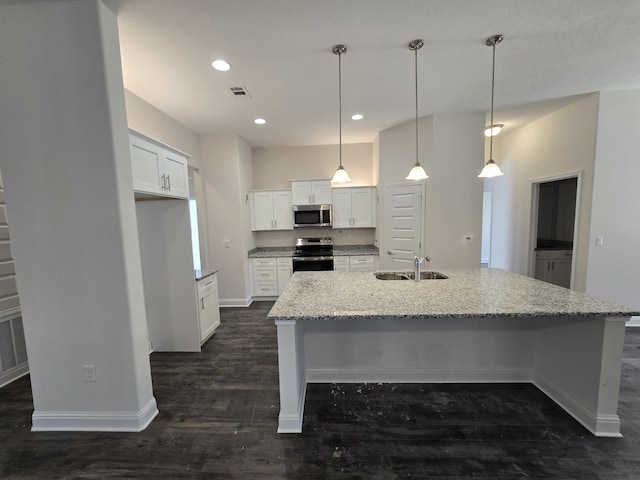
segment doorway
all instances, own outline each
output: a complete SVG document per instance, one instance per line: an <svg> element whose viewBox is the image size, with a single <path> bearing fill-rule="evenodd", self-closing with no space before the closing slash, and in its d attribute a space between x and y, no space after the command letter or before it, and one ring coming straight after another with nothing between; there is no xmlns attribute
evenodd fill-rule
<svg viewBox="0 0 640 480"><path fill-rule="evenodd" d="M411 183L413 184L384 185L384 251L381 259L382 267L386 269L413 270L414 253L422 256L422 235L423 227L422 222L423 216L424 183Z"/></svg>
<svg viewBox="0 0 640 480"><path fill-rule="evenodd" d="M575 239L577 228L577 217L579 174L564 177L549 179L533 182L532 187L533 210L532 221L532 246L530 270L534 278L567 288L573 288L574 257Z"/></svg>

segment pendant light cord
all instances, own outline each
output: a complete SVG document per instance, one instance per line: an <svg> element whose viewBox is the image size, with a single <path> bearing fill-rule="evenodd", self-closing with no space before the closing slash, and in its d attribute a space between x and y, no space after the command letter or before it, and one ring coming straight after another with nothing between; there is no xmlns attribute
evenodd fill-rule
<svg viewBox="0 0 640 480"><path fill-rule="evenodd" d="M492 66L492 72L491 95L491 113L490 126L491 130L490 143L490 154L489 159L491 160L493 159L492 150L493 139L494 111L494 101L495 79L495 58L496 42L494 42L492 48L493 53Z"/></svg>
<svg viewBox="0 0 640 480"><path fill-rule="evenodd" d="M418 72L417 74L418 66L417 60L418 54L418 48L414 49L415 67L415 111L416 125L415 132L416 154L416 166L419 162L418 149Z"/></svg>
<svg viewBox="0 0 640 480"><path fill-rule="evenodd" d="M340 52L338 53L339 63L339 166L341 169L343 168L342 163L342 111L341 88L341 57L342 53Z"/></svg>

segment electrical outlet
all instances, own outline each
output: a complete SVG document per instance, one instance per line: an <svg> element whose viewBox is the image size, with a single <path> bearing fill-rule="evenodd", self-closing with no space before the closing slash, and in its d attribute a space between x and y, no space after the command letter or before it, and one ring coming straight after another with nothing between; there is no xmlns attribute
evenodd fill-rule
<svg viewBox="0 0 640 480"><path fill-rule="evenodd" d="M94 382L96 381L95 368L93 365L84 365L83 369L84 373L84 381L87 382Z"/></svg>
<svg viewBox="0 0 640 480"><path fill-rule="evenodd" d="M603 246L603 237L601 236L597 236L595 240L595 245L598 246Z"/></svg>

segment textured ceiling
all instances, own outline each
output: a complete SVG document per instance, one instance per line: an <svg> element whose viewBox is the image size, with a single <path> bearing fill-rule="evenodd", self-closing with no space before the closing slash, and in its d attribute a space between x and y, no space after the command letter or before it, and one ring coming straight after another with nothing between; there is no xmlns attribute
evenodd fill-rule
<svg viewBox="0 0 640 480"><path fill-rule="evenodd" d="M345 43L349 51L342 57L343 143L371 142L380 130L414 119L414 56L406 46L412 39L423 38L426 44L419 52L419 116L450 112L486 112L490 109L491 77L491 48L484 45L487 36L500 33L506 37L496 48L496 122L513 129L570 101L567 97L603 90L640 88L640 1L634 0L338 0L104 0L118 15L125 87L198 134L238 133L253 146L338 144L338 58L330 52L333 44ZM215 72L209 65L218 56L230 62L233 70L225 73ZM245 85L252 98L234 97L227 88ZM267 118L267 124L259 127L252 122L255 117ZM351 121L351 113L364 113L364 121Z"/></svg>

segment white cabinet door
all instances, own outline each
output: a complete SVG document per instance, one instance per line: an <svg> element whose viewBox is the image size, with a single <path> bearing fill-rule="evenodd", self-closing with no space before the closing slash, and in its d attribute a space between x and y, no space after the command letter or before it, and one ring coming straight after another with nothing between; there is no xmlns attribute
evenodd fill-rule
<svg viewBox="0 0 640 480"><path fill-rule="evenodd" d="M349 261L349 257L347 256L334 256L334 271L342 273L348 273L350 268Z"/></svg>
<svg viewBox="0 0 640 480"><path fill-rule="evenodd" d="M336 188L332 190L332 209L333 223L332 221L333 228L347 228L351 227L352 199L352 193L350 188Z"/></svg>
<svg viewBox="0 0 640 480"><path fill-rule="evenodd" d="M282 191L258 191L250 193L251 217L252 231L269 230L293 230L291 193L288 189Z"/></svg>
<svg viewBox="0 0 640 480"><path fill-rule="evenodd" d="M134 191L143 193L181 198L189 198L188 171L188 158L181 154L157 143L142 137L138 134L130 133L130 148Z"/></svg>
<svg viewBox="0 0 640 480"><path fill-rule="evenodd" d="M332 200L331 197L331 185L330 180L323 180L319 181L312 181L311 184L312 204L330 204Z"/></svg>
<svg viewBox="0 0 640 480"><path fill-rule="evenodd" d="M132 135L130 138L130 151L132 163L133 185L135 191L153 194L164 194L161 181L162 169L162 151L159 146L141 138Z"/></svg>
<svg viewBox="0 0 640 480"><path fill-rule="evenodd" d="M276 258L252 258L252 290L253 296L275 296L278 294L277 281L277 267Z"/></svg>
<svg viewBox="0 0 640 480"><path fill-rule="evenodd" d="M572 257L572 251L568 250L556 250L554 251L536 251L535 274L535 278L546 282L561 286L569 289L571 285Z"/></svg>
<svg viewBox="0 0 640 480"><path fill-rule="evenodd" d="M352 191L351 207L352 227L359 228L371 228L375 227L375 188L354 188Z"/></svg>
<svg viewBox="0 0 640 480"><path fill-rule="evenodd" d="M367 256L349 256L350 272L375 272L375 263L374 256L366 255Z"/></svg>
<svg viewBox="0 0 640 480"><path fill-rule="evenodd" d="M252 231L271 230L274 228L273 220L274 216L273 205L273 196L272 192L250 192L251 206Z"/></svg>
<svg viewBox="0 0 640 480"><path fill-rule="evenodd" d="M295 205L322 204L331 204L331 185L330 180L316 180L314 181L296 181L292 182L292 204Z"/></svg>
<svg viewBox="0 0 640 480"><path fill-rule="evenodd" d="M164 149L163 153L164 161L165 189L164 190L165 195L180 198L189 198L188 161L185 157Z"/></svg>
<svg viewBox="0 0 640 480"><path fill-rule="evenodd" d="M218 300L217 279L215 274L198 282L198 296L199 310L200 332L200 339L201 343L207 340L215 331L220 324L220 316Z"/></svg>
<svg viewBox="0 0 640 480"><path fill-rule="evenodd" d="M375 188L367 187L362 188L358 187L354 188L336 188L332 189L332 202L333 228L371 228L375 227Z"/></svg>
<svg viewBox="0 0 640 480"><path fill-rule="evenodd" d="M283 292L292 274L292 257L278 257L276 262L277 266L277 273L278 295L282 295Z"/></svg>
<svg viewBox="0 0 640 480"><path fill-rule="evenodd" d="M291 191L288 190L284 191L273 191L273 216L275 228L277 230L293 230L292 196Z"/></svg>

